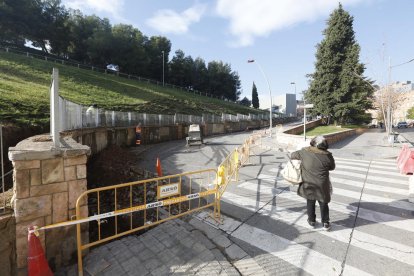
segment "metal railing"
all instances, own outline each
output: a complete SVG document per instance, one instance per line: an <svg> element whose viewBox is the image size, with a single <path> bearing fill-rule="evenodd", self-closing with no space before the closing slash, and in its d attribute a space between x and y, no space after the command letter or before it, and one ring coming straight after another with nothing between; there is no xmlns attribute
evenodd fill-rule
<svg viewBox="0 0 414 276"><path fill-rule="evenodd" d="M268 114L261 116L252 114L248 115L239 114L235 115L227 114L218 115L205 113L200 116L195 115L179 114L170 115L164 114L154 114L131 112L114 111L101 109L97 107L88 107L77 104L63 98L59 97L60 122L61 130L69 130L85 128L100 127L115 127L138 126L136 125L146 126L150 125L155 126L162 126L173 125L177 123L197 124L204 123L213 123L236 122L243 121L264 120L268 119Z"/></svg>
<svg viewBox="0 0 414 276"><path fill-rule="evenodd" d="M218 185L218 199L219 201L227 188L228 184L234 181L238 181L239 173L239 169L244 165L249 162L250 154L251 150L250 149L261 141L261 134L253 134L246 139L242 145L238 147L229 154L221 163L218 167L217 172L217 176L216 180Z"/></svg>

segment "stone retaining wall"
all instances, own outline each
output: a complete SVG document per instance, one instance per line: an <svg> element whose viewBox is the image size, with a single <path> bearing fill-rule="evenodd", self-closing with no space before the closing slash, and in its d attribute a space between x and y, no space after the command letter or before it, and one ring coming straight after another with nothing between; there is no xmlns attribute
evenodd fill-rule
<svg viewBox="0 0 414 276"><path fill-rule="evenodd" d="M283 132L287 134L297 135L303 133L303 124L296 126L289 129L285 131ZM322 121L321 119L318 120L306 123L306 130L311 129L317 126L321 125Z"/></svg>
<svg viewBox="0 0 414 276"><path fill-rule="evenodd" d="M296 126L283 131L283 132L277 134L277 139L278 143L282 144L288 151L292 151L296 150L301 147L309 145L310 140L314 136L307 136L307 140L305 142L303 135L297 135L303 133L303 123L302 125ZM330 145L342 140L349 136L357 134L362 130L351 129L349 130L344 130L333 133L327 134L324 135ZM321 120L317 120L306 124L306 129L310 129L320 125L322 121Z"/></svg>
<svg viewBox="0 0 414 276"><path fill-rule="evenodd" d="M118 128L93 128L70 131L64 132L64 135L72 137L76 141L81 144L89 146L93 154L99 152L103 149L112 144L120 146L130 146L135 145L136 138L135 133L135 127L120 127ZM178 125L164 126L141 126L141 144L153 144L173 140L181 140L188 136L188 125L176 124ZM239 122L230 122L214 124L203 124L201 125L204 136L209 136L236 132L245 131L251 129L257 129L266 127L266 121L241 121ZM273 123L274 125L292 121L296 118L276 118Z"/></svg>
<svg viewBox="0 0 414 276"><path fill-rule="evenodd" d="M329 145L331 145L346 138L346 137L355 135L358 132L354 129L348 129L350 130L345 130L338 132L327 134L324 135Z"/></svg>

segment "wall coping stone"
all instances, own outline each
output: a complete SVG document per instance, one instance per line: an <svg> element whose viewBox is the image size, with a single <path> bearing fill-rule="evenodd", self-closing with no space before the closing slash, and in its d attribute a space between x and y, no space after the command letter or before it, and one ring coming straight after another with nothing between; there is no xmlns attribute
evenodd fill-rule
<svg viewBox="0 0 414 276"><path fill-rule="evenodd" d="M282 130L281 132L277 133L276 137L281 138L279 142L284 145L288 151L293 151L299 149L296 147L300 146L302 147L306 145L305 144L309 145L310 140L315 136L307 136L306 142L303 141L303 136L287 133L298 128L303 128L303 123L300 125L296 125ZM341 140L350 134L355 134L358 132L354 129L347 129L343 130L339 130L336 132L322 135L328 140L328 144L333 144ZM315 120L317 121L312 121L306 124L307 128L309 124L319 124L322 120Z"/></svg>
<svg viewBox="0 0 414 276"><path fill-rule="evenodd" d="M39 135L28 138L20 142L14 147L10 147L8 155L10 161L35 160L42 160L60 157L74 157L85 154L89 156L91 152L90 148L88 146L79 144L75 140L68 136L60 138L61 147L57 149L54 148L52 139L48 134L44 135Z"/></svg>

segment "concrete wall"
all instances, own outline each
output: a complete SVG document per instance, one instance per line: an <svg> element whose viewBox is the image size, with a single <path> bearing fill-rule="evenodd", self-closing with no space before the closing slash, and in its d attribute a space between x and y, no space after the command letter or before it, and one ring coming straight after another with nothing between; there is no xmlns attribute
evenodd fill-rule
<svg viewBox="0 0 414 276"><path fill-rule="evenodd" d="M9 149L9 159L13 162L14 194L12 202L14 209L14 216L16 220L15 234L17 274L26 276L27 256L27 243L28 227L34 225L39 227L69 220L75 213L75 206L78 196L87 189L86 170L87 157L90 153L89 147L78 144L69 137L61 139L62 148L56 150L52 148L53 144L48 135L32 137L22 141L15 146ZM41 231L39 237L50 265L53 270L69 263L73 255L77 253L75 227L71 226ZM81 204L81 216L87 216L88 212L86 201ZM88 229L83 227L84 237L88 237Z"/></svg>
<svg viewBox="0 0 414 276"><path fill-rule="evenodd" d="M297 135L303 132L303 123L302 125L293 127L283 131L277 134L277 141L290 151L294 151L303 146L309 145L310 140L314 136L307 136L307 140L305 142L303 135ZM327 140L328 144L332 145L333 144L344 139L349 136L357 134L359 130L352 129L350 130L344 130L333 133L323 135ZM317 120L306 124L306 128L310 129L317 126L321 124L321 120Z"/></svg>
<svg viewBox="0 0 414 276"><path fill-rule="evenodd" d="M91 128L65 132L64 135L70 136L76 141L81 144L89 146L93 154L99 152L103 149L112 144L123 146L130 146L135 145L136 138L135 135L135 127L121 127L117 128ZM184 139L188 134L188 125L176 124L178 125L164 126L141 126L141 144L153 144L167 141ZM239 122L230 122L214 124L202 124L203 135L207 136L230 133L266 127L268 127L268 121L241 121ZM287 122L292 121L296 118L275 118L273 121L273 125L281 124Z"/></svg>
<svg viewBox="0 0 414 276"><path fill-rule="evenodd" d="M329 145L333 144L346 138L346 137L355 135L358 132L354 129L349 129L351 130L344 130L339 132L333 133L328 134L324 135Z"/></svg>
<svg viewBox="0 0 414 276"><path fill-rule="evenodd" d="M297 135L302 133L303 131L303 124L297 126L287 129L289 130L284 131L284 133L289 134ZM306 123L306 130L310 130L310 129L315 127L321 125L322 121L321 119L319 120L318 120Z"/></svg>

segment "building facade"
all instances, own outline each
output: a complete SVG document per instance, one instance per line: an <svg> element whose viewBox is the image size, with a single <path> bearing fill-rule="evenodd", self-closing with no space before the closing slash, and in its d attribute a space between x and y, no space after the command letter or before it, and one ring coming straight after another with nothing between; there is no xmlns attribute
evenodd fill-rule
<svg viewBox="0 0 414 276"><path fill-rule="evenodd" d="M278 107L277 108L279 112L284 114L289 117L296 117L297 115L297 107L296 94L283 94L285 95L280 95L275 97L274 105Z"/></svg>

